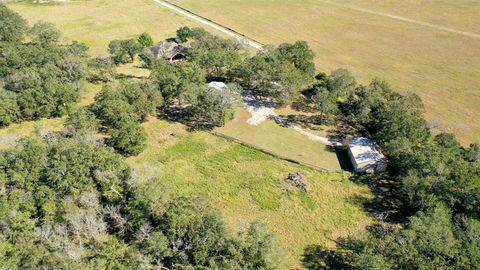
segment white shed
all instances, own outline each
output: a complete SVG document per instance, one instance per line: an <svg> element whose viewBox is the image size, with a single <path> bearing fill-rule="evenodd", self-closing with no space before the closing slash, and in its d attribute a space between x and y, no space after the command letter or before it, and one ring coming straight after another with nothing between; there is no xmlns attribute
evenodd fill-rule
<svg viewBox="0 0 480 270"><path fill-rule="evenodd" d="M221 82L213 81L209 83L208 82L208 86L211 88L213 88L221 91L229 89L228 88L228 87L225 83Z"/></svg>
<svg viewBox="0 0 480 270"><path fill-rule="evenodd" d="M353 139L349 146L348 153L349 157L351 161L355 172L376 173L385 171L387 167L387 161L384 155L380 151L375 143L367 138L362 137Z"/></svg>

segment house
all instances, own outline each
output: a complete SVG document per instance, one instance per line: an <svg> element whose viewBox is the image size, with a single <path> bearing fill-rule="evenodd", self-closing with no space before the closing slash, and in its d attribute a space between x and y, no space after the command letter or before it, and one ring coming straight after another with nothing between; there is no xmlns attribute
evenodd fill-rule
<svg viewBox="0 0 480 270"><path fill-rule="evenodd" d="M213 81L209 83L208 82L208 87L216 89L221 91L229 89L228 88L228 87L225 83L221 82Z"/></svg>
<svg viewBox="0 0 480 270"><path fill-rule="evenodd" d="M349 145L348 150L348 154L353 166L355 172L376 173L385 171L387 167L387 161L384 155L380 151L378 147L374 142L367 138L362 137L358 138L354 138Z"/></svg>
<svg viewBox="0 0 480 270"><path fill-rule="evenodd" d="M186 49L180 44L174 41L163 41L158 44L157 45L150 48L155 57L154 58L167 60L171 62L179 61L185 59L186 55Z"/></svg>

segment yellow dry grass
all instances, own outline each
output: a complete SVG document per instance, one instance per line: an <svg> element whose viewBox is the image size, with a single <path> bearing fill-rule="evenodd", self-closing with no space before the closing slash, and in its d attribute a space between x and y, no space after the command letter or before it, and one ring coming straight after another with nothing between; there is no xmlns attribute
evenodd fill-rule
<svg viewBox="0 0 480 270"><path fill-rule="evenodd" d="M114 39L118 39L133 38L144 32L150 33L156 41L159 41L175 35L175 31L180 27L185 25L194 26L199 25L186 18L180 16L167 9L159 6L152 1L146 0L91 0L89 1L71 1L54 4L9 4L9 7L18 12L31 24L40 20L53 23L63 32L63 41L68 42L75 40L86 43L90 48L90 54L95 55L106 54L109 42Z"/></svg>

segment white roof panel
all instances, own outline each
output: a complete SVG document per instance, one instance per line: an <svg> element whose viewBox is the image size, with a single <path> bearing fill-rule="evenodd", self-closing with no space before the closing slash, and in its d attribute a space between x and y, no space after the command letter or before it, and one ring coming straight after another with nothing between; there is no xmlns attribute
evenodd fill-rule
<svg viewBox="0 0 480 270"><path fill-rule="evenodd" d="M221 82L213 81L209 83L208 82L208 86L215 89L220 90L224 90L228 89L228 87L225 83Z"/></svg>
<svg viewBox="0 0 480 270"><path fill-rule="evenodd" d="M385 161L385 157L378 149L377 145L372 141L367 138L361 137L353 139L349 146L351 152L357 164L360 164L365 162L380 161Z"/></svg>

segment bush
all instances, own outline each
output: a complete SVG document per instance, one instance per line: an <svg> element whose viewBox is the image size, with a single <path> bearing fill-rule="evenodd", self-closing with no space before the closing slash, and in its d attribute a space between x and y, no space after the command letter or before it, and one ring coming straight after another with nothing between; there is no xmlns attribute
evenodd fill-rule
<svg viewBox="0 0 480 270"><path fill-rule="evenodd" d="M40 21L35 24L31 29L29 33L33 36L33 42L44 45L57 42L60 39L61 33L55 26L51 23Z"/></svg>
<svg viewBox="0 0 480 270"><path fill-rule="evenodd" d="M153 39L149 33L144 32L139 36L137 40L140 45L144 48L150 47L154 45L154 43Z"/></svg>

